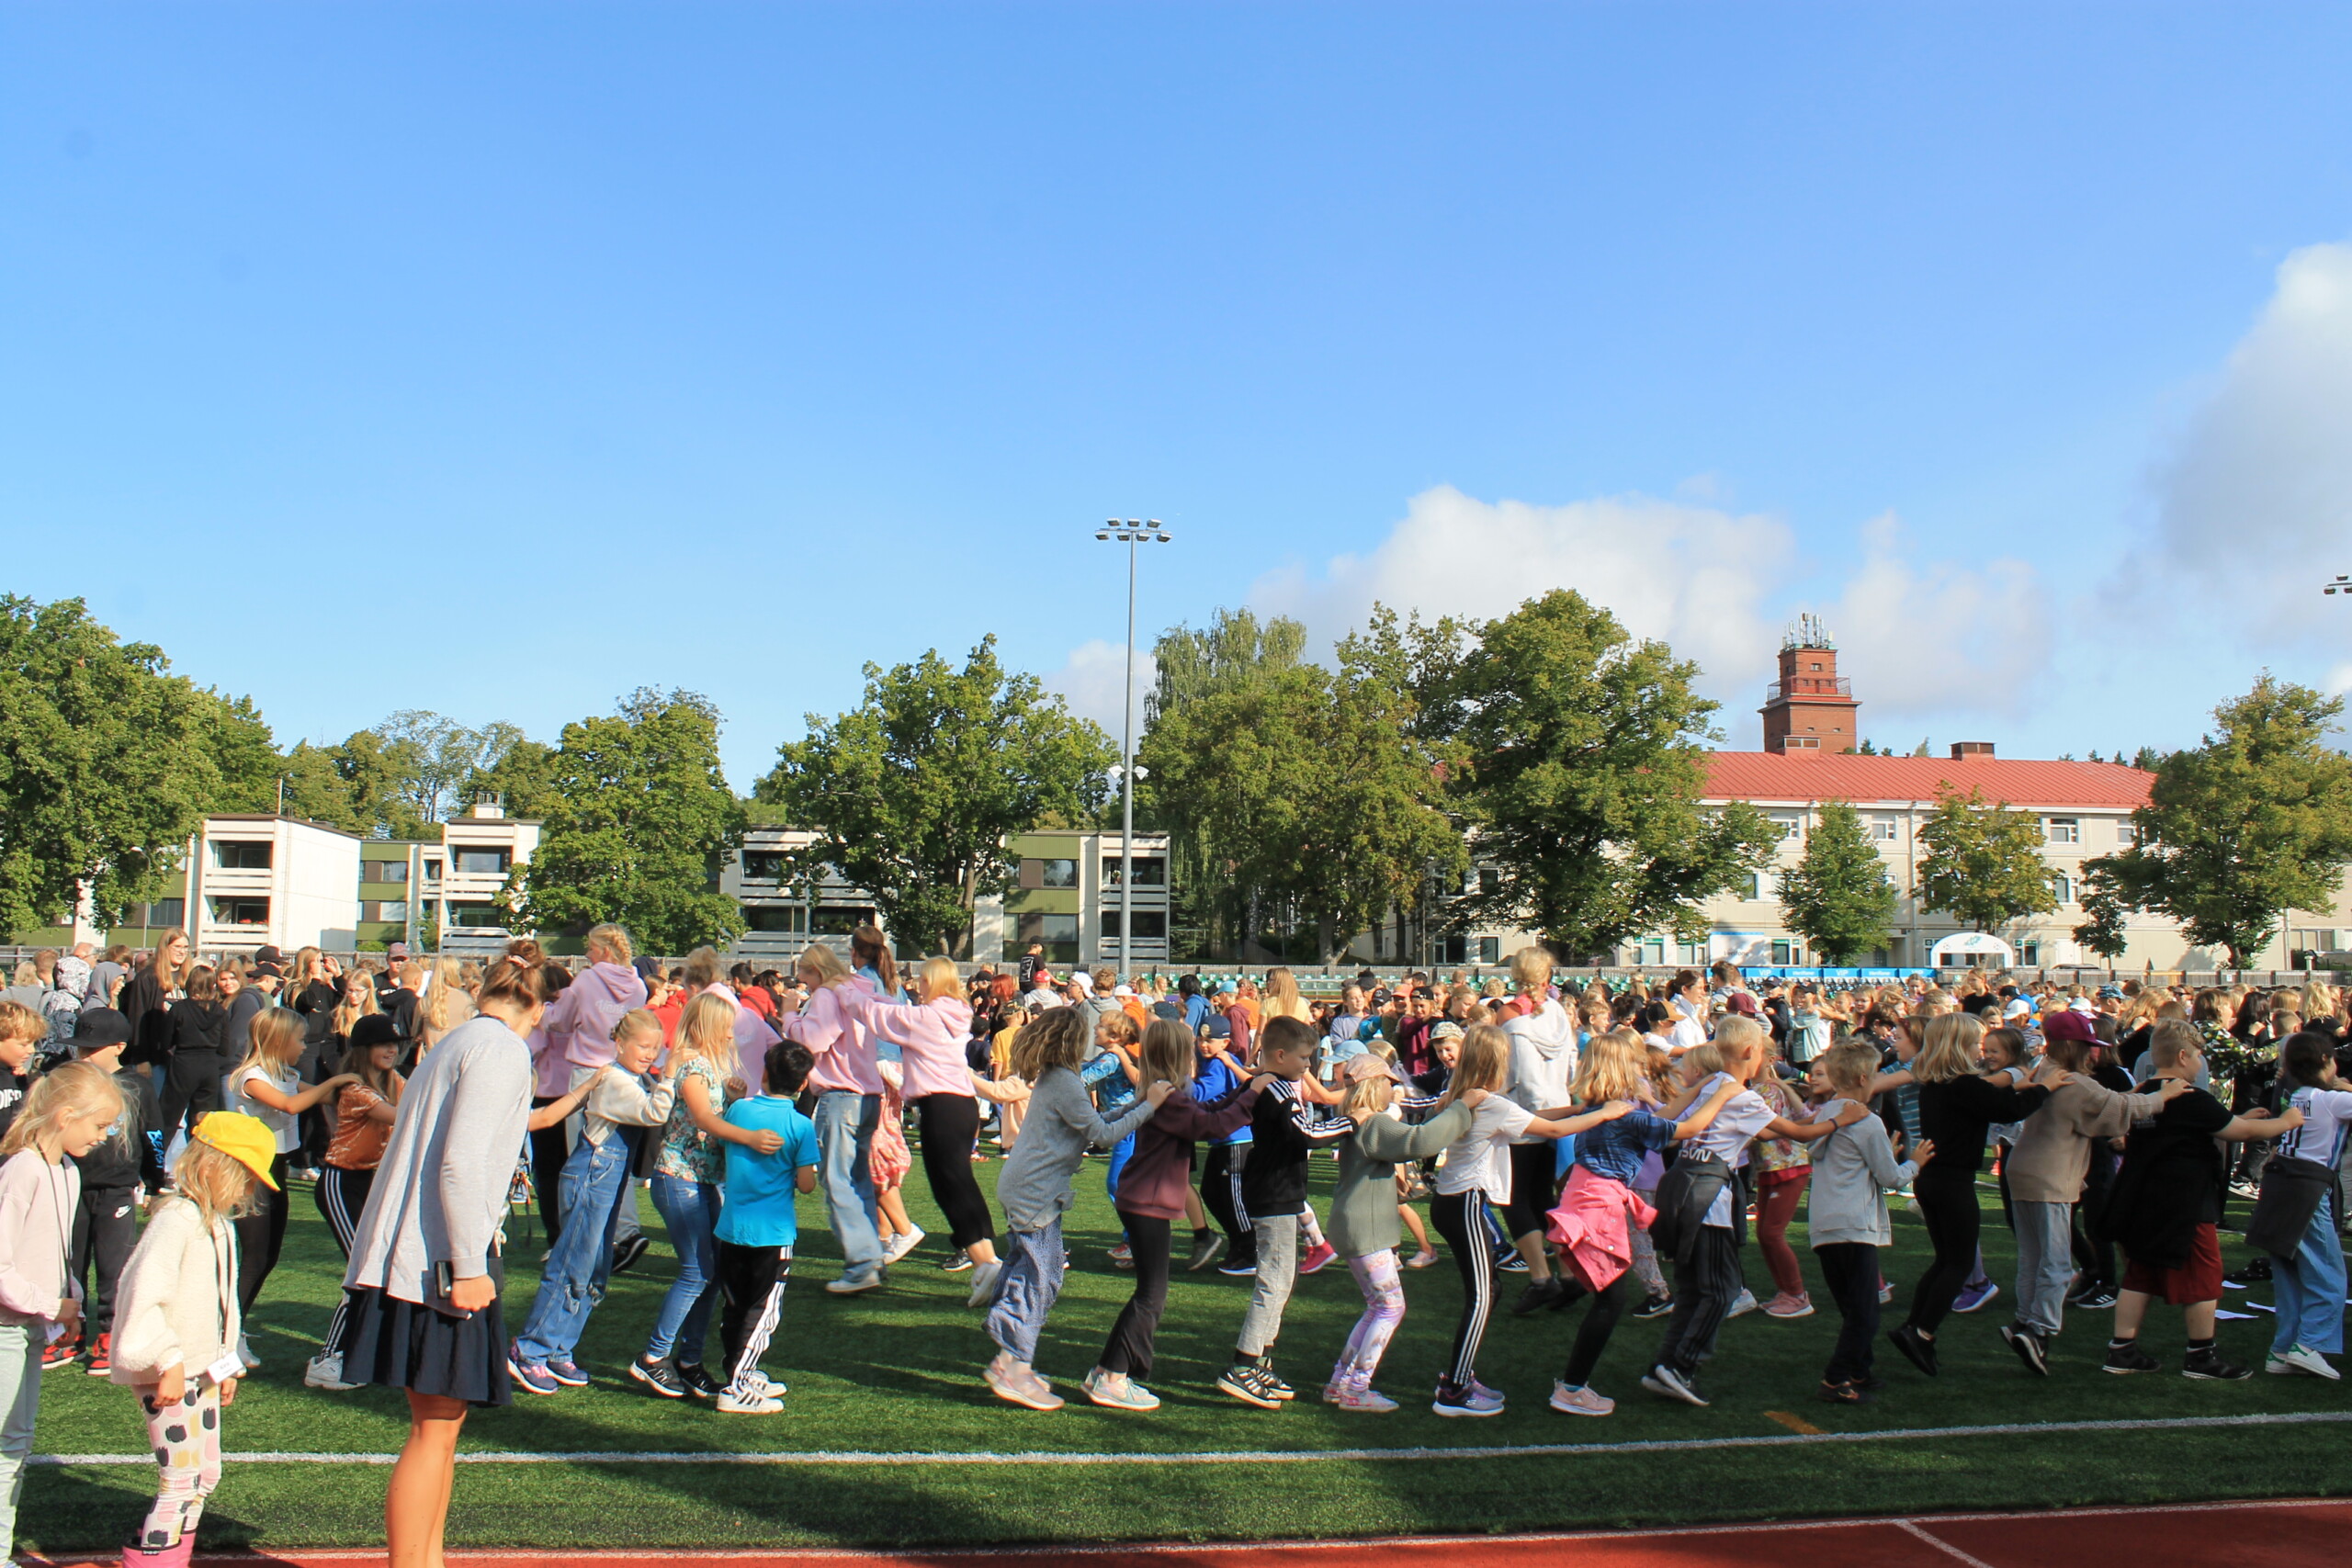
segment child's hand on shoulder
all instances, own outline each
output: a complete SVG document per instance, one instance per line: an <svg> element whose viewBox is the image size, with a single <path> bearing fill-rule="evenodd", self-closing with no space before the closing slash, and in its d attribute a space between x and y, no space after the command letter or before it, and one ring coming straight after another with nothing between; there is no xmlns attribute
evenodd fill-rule
<svg viewBox="0 0 2352 1568"><path fill-rule="evenodd" d="M1463 1091L1458 1098L1458 1102L1475 1111L1479 1106L1491 1097L1491 1092L1484 1089L1470 1089Z"/></svg>
<svg viewBox="0 0 2352 1568"><path fill-rule="evenodd" d="M1175 1086L1166 1079L1154 1081L1145 1092L1144 1098L1155 1110L1175 1090Z"/></svg>
<svg viewBox="0 0 2352 1568"><path fill-rule="evenodd" d="M1623 1100L1612 1100L1602 1106L1600 1113L1604 1120L1611 1121L1622 1118L1634 1109L1633 1102Z"/></svg>

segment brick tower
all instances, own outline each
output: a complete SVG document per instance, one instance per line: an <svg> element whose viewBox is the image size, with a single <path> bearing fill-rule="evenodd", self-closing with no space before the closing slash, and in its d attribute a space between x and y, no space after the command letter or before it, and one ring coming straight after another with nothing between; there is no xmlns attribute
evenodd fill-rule
<svg viewBox="0 0 2352 1568"><path fill-rule="evenodd" d="M1816 615L1804 614L1784 637L1780 655L1780 679L1770 686L1761 713L1765 750L1774 752L1840 754L1858 745L1856 714L1860 703L1851 695L1850 682L1838 674L1836 645Z"/></svg>

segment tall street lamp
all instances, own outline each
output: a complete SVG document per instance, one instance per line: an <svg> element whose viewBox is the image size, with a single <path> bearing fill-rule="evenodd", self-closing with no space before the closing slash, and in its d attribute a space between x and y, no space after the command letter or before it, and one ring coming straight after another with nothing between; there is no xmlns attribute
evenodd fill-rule
<svg viewBox="0 0 2352 1568"><path fill-rule="evenodd" d="M1123 691L1123 732L1120 772L1124 799L1121 898L1120 970L1124 981L1133 984L1131 955L1133 919L1132 895L1134 884L1134 787L1138 773L1134 761L1133 684L1137 548L1142 542L1168 543L1171 536L1159 520L1111 519L1096 531L1097 541L1122 541L1129 546L1129 582L1125 682Z"/></svg>

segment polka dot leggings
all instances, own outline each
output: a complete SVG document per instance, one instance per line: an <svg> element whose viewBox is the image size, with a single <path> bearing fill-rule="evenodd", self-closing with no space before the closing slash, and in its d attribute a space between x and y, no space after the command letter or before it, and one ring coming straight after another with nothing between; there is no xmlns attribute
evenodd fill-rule
<svg viewBox="0 0 2352 1568"><path fill-rule="evenodd" d="M153 1399L142 1397L151 1445L160 1471L158 1495L141 1529L138 1544L151 1551L173 1546L194 1534L210 1492L218 1485L221 1472L219 1391L217 1385L192 1380L181 1401L159 1406Z"/></svg>

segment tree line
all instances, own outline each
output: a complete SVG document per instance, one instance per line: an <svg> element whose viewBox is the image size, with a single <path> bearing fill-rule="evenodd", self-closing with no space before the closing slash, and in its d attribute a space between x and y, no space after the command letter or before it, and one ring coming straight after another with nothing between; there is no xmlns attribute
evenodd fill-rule
<svg viewBox="0 0 2352 1568"><path fill-rule="evenodd" d="M159 891L204 815L278 810L371 838L424 838L485 791L544 826L538 851L506 895L517 922L555 932L614 919L657 951L732 942L742 917L718 880L755 818L808 830L784 875L807 890L831 875L861 887L909 946L969 956L974 908L1014 886L1012 836L1039 827L1102 827L1115 797L1113 740L981 641L958 665L933 650L899 666L867 665L859 705L807 723L743 800L719 769L720 713L699 694L643 688L540 744L503 721L471 728L431 711L403 710L334 744L279 747L254 704L174 675L161 649L120 640L79 602L0 598L0 918L12 931L50 924L85 893L102 924ZM1781 830L1750 805L1706 800L1706 751L1723 739L1695 667L1572 591L1553 590L1491 621L1403 616L1383 605L1318 664L1297 621L1231 611L1161 635L1139 750L1138 829L1170 834L1170 899L1179 950L1336 954L1363 932L1507 926L1535 931L1563 959L1588 960L1649 935L1702 939L1707 901L1771 874L1789 925L1823 961L1845 964L1888 942L1899 896L1852 803L1824 804L1793 866L1770 873ZM2352 847L2352 762L2329 744L2344 703L2265 673L2194 748L2135 759L2155 775L2132 845L2084 863L2078 942L2118 955L2132 911L2161 913L2243 967L2292 908L2329 908ZM1948 791L1919 828L1918 901L1987 932L2060 907L2039 814Z"/></svg>

